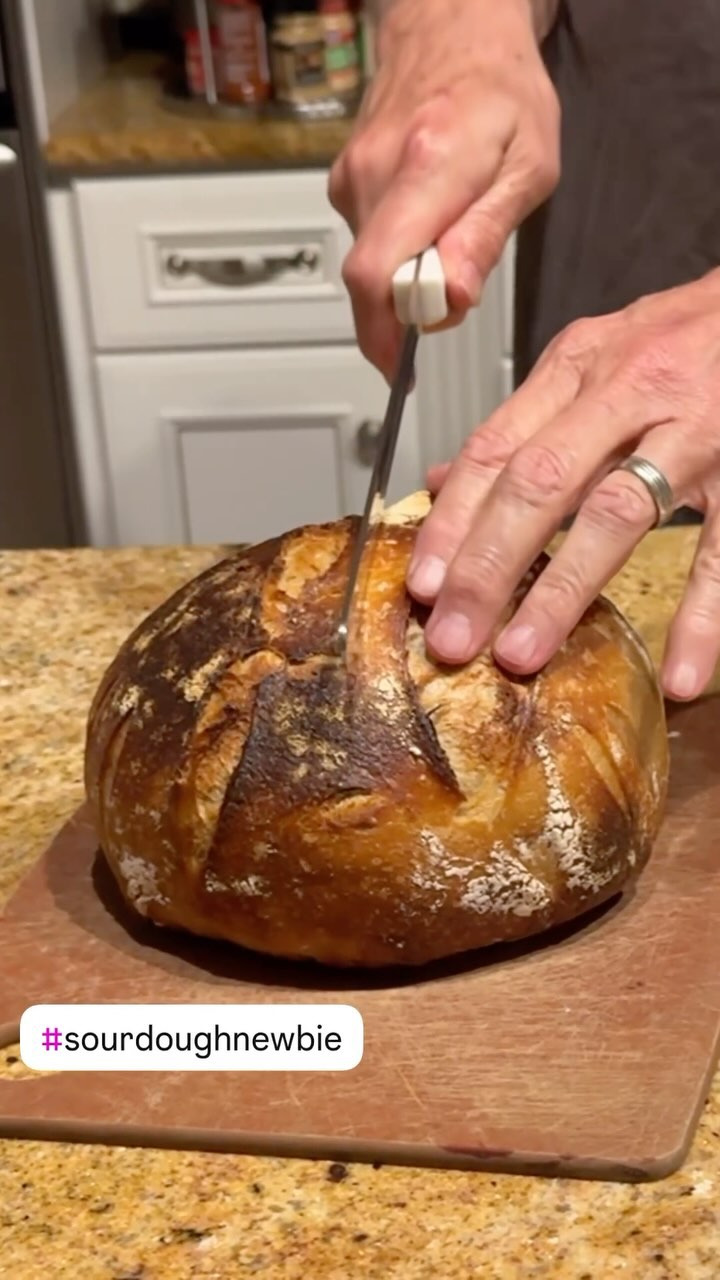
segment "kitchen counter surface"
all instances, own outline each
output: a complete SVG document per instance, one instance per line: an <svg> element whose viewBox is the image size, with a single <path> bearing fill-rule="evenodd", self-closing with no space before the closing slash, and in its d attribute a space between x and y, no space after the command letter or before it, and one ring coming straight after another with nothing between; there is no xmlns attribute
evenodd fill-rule
<svg viewBox="0 0 720 1280"><path fill-rule="evenodd" d="M685 1168L662 1183L631 1186L244 1157L14 1141L0 1142L0 1275L26 1280L52 1275L62 1280L181 1280L254 1276L370 1280L577 1280L716 1280L720 1272L720 1088L716 1080ZM130 628L179 584L217 557L215 549L80 550L74 552L0 553L0 904L81 800L84 717L99 677ZM697 542L697 528L672 528L650 535L608 592L635 623L657 658ZM0 1051L1 1074L22 1075L15 1045Z"/></svg>
<svg viewBox="0 0 720 1280"><path fill-rule="evenodd" d="M210 168L329 167L351 131L352 119L305 122L284 118L215 117L192 104L175 108L164 98L157 57L134 56L115 65L101 80L87 90L53 121L43 153L51 171L58 173L167 169L204 170Z"/></svg>

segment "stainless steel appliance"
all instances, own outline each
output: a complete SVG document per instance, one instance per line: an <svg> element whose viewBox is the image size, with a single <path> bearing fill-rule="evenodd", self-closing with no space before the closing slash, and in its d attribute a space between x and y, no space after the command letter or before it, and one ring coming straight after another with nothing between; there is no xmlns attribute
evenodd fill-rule
<svg viewBox="0 0 720 1280"><path fill-rule="evenodd" d="M42 171L13 0L0 0L0 548L66 547L84 541L71 439L70 423L43 210Z"/></svg>

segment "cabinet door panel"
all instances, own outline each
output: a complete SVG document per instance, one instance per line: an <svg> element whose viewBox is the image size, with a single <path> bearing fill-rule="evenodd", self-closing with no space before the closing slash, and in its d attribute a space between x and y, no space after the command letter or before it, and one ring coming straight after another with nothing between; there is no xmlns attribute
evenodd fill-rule
<svg viewBox="0 0 720 1280"><path fill-rule="evenodd" d="M299 350L151 355L103 356L97 360L103 415L104 444L114 505L117 540L120 544L199 543L258 541L303 523L328 521L362 508L371 472L372 452L367 446L385 410L388 392L385 383L354 348L314 348ZM423 485L414 396L406 407L389 494L391 501Z"/></svg>
<svg viewBox="0 0 720 1280"><path fill-rule="evenodd" d="M239 526L252 530L253 541L268 538L287 528L311 522L335 520L341 513L341 495L338 480L338 448L331 418L324 424L304 423L290 416L285 424L279 419L267 421L254 419L180 432L179 441L186 504L185 523L196 542L234 541Z"/></svg>

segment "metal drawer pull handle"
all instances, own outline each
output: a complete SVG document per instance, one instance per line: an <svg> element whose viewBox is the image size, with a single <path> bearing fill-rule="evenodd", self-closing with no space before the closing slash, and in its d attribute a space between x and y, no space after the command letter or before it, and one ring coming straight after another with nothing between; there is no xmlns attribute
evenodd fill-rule
<svg viewBox="0 0 720 1280"><path fill-rule="evenodd" d="M282 273L291 270L309 273L316 269L319 262L319 255L315 250L303 249L293 255L273 256L264 255L258 258L192 259L175 254L168 257L166 264L169 274L180 279L191 273L199 276L212 285L227 287L241 287L259 284L273 279Z"/></svg>
<svg viewBox="0 0 720 1280"><path fill-rule="evenodd" d="M373 420L367 420L360 425L356 434L356 441L357 453L359 460L363 466L370 467L374 465L382 427L382 422Z"/></svg>

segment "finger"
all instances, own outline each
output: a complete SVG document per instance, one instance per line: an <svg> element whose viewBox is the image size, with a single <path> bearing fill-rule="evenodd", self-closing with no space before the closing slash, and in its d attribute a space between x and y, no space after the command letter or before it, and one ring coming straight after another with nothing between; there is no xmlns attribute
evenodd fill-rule
<svg viewBox="0 0 720 1280"><path fill-rule="evenodd" d="M333 208L346 224L352 238L356 238L359 225L355 203L350 187L347 181L342 160L338 160L333 166L328 181L328 199Z"/></svg>
<svg viewBox="0 0 720 1280"><path fill-rule="evenodd" d="M435 503L418 534L408 573L408 588L421 603L433 603L441 589L449 566L468 536L482 504L488 497L503 468L519 447L574 401L581 383L580 365L557 358L545 358L539 362L526 380L472 435L444 478Z"/></svg>
<svg viewBox="0 0 720 1280"><path fill-rule="evenodd" d="M384 357L379 356L373 360L388 383L391 383L399 359L403 336L402 326L398 323L393 314L393 322L388 334L388 339ZM444 332L458 327L465 319L467 312L467 306L462 310L449 310L445 320L436 324L423 327L423 333L427 334ZM359 322L357 313L353 307L356 327ZM379 328L375 333L375 337L379 339Z"/></svg>
<svg viewBox="0 0 720 1280"><path fill-rule="evenodd" d="M328 182L328 196L330 203L346 222L355 238L366 223L390 184L400 165L402 150L402 135L393 130L384 129L372 120L372 106L368 103L356 120L352 136L332 165Z"/></svg>
<svg viewBox="0 0 720 1280"><path fill-rule="evenodd" d="M475 518L469 533L449 569L426 629L427 643L436 657L446 662L467 662L489 642L522 577L572 510L587 482L621 440L633 441L644 430L646 407L641 394L625 390L622 413L614 408L612 392L601 396L585 392L546 429L538 433L512 456ZM515 646L529 648L529 636L525 632L513 638ZM526 661L525 652L517 661Z"/></svg>
<svg viewBox="0 0 720 1280"><path fill-rule="evenodd" d="M510 236L538 203L530 193L522 171L508 162L497 180L484 195L471 206L437 242L446 275L449 305L462 314L478 303L486 280L499 261Z"/></svg>
<svg viewBox="0 0 720 1280"><path fill-rule="evenodd" d="M667 696L675 700L690 700L700 695L712 679L720 654L720 504L716 501L706 515L683 598L669 630L661 671L661 681Z"/></svg>
<svg viewBox="0 0 720 1280"><path fill-rule="evenodd" d="M444 264L450 308L463 313L478 302L486 280L499 261L510 236L551 191L557 179L557 168L550 154L539 143L538 160L532 165L516 137L509 146L491 182L485 184L478 197L449 227L438 239L438 248Z"/></svg>
<svg viewBox="0 0 720 1280"><path fill-rule="evenodd" d="M648 488L633 474L615 469L605 476L581 506L575 522L551 562L532 587L512 619L493 644L496 657L505 667L527 675L543 667L561 647L590 605L624 563L647 532L657 523L657 509ZM669 478L678 506L699 465L707 465L707 447L702 448L702 464L698 450L689 449L675 422L650 430L637 445L636 452L651 461Z"/></svg>
<svg viewBox="0 0 720 1280"><path fill-rule="evenodd" d="M327 190L328 199L331 206L345 220L354 238L357 230L357 220L355 216L355 206L346 166L345 153L343 152L338 157L331 167L328 179Z"/></svg>
<svg viewBox="0 0 720 1280"><path fill-rule="evenodd" d="M452 466L452 462L448 462L441 464L437 464L429 468L426 477L428 490L433 495L437 495L447 478Z"/></svg>
<svg viewBox="0 0 720 1280"><path fill-rule="evenodd" d="M440 333L458 327L464 320L467 314L468 308L466 304L461 310L451 308L448 302L448 313L445 319L436 323L423 326L422 333L427 334Z"/></svg>
<svg viewBox="0 0 720 1280"><path fill-rule="evenodd" d="M390 387L397 369L402 351L403 331L392 306L383 302L378 304L378 312L365 297L360 297L353 293L352 286L347 284L350 294L354 327L359 348L363 355L378 371ZM343 269L343 277L347 274Z"/></svg>

